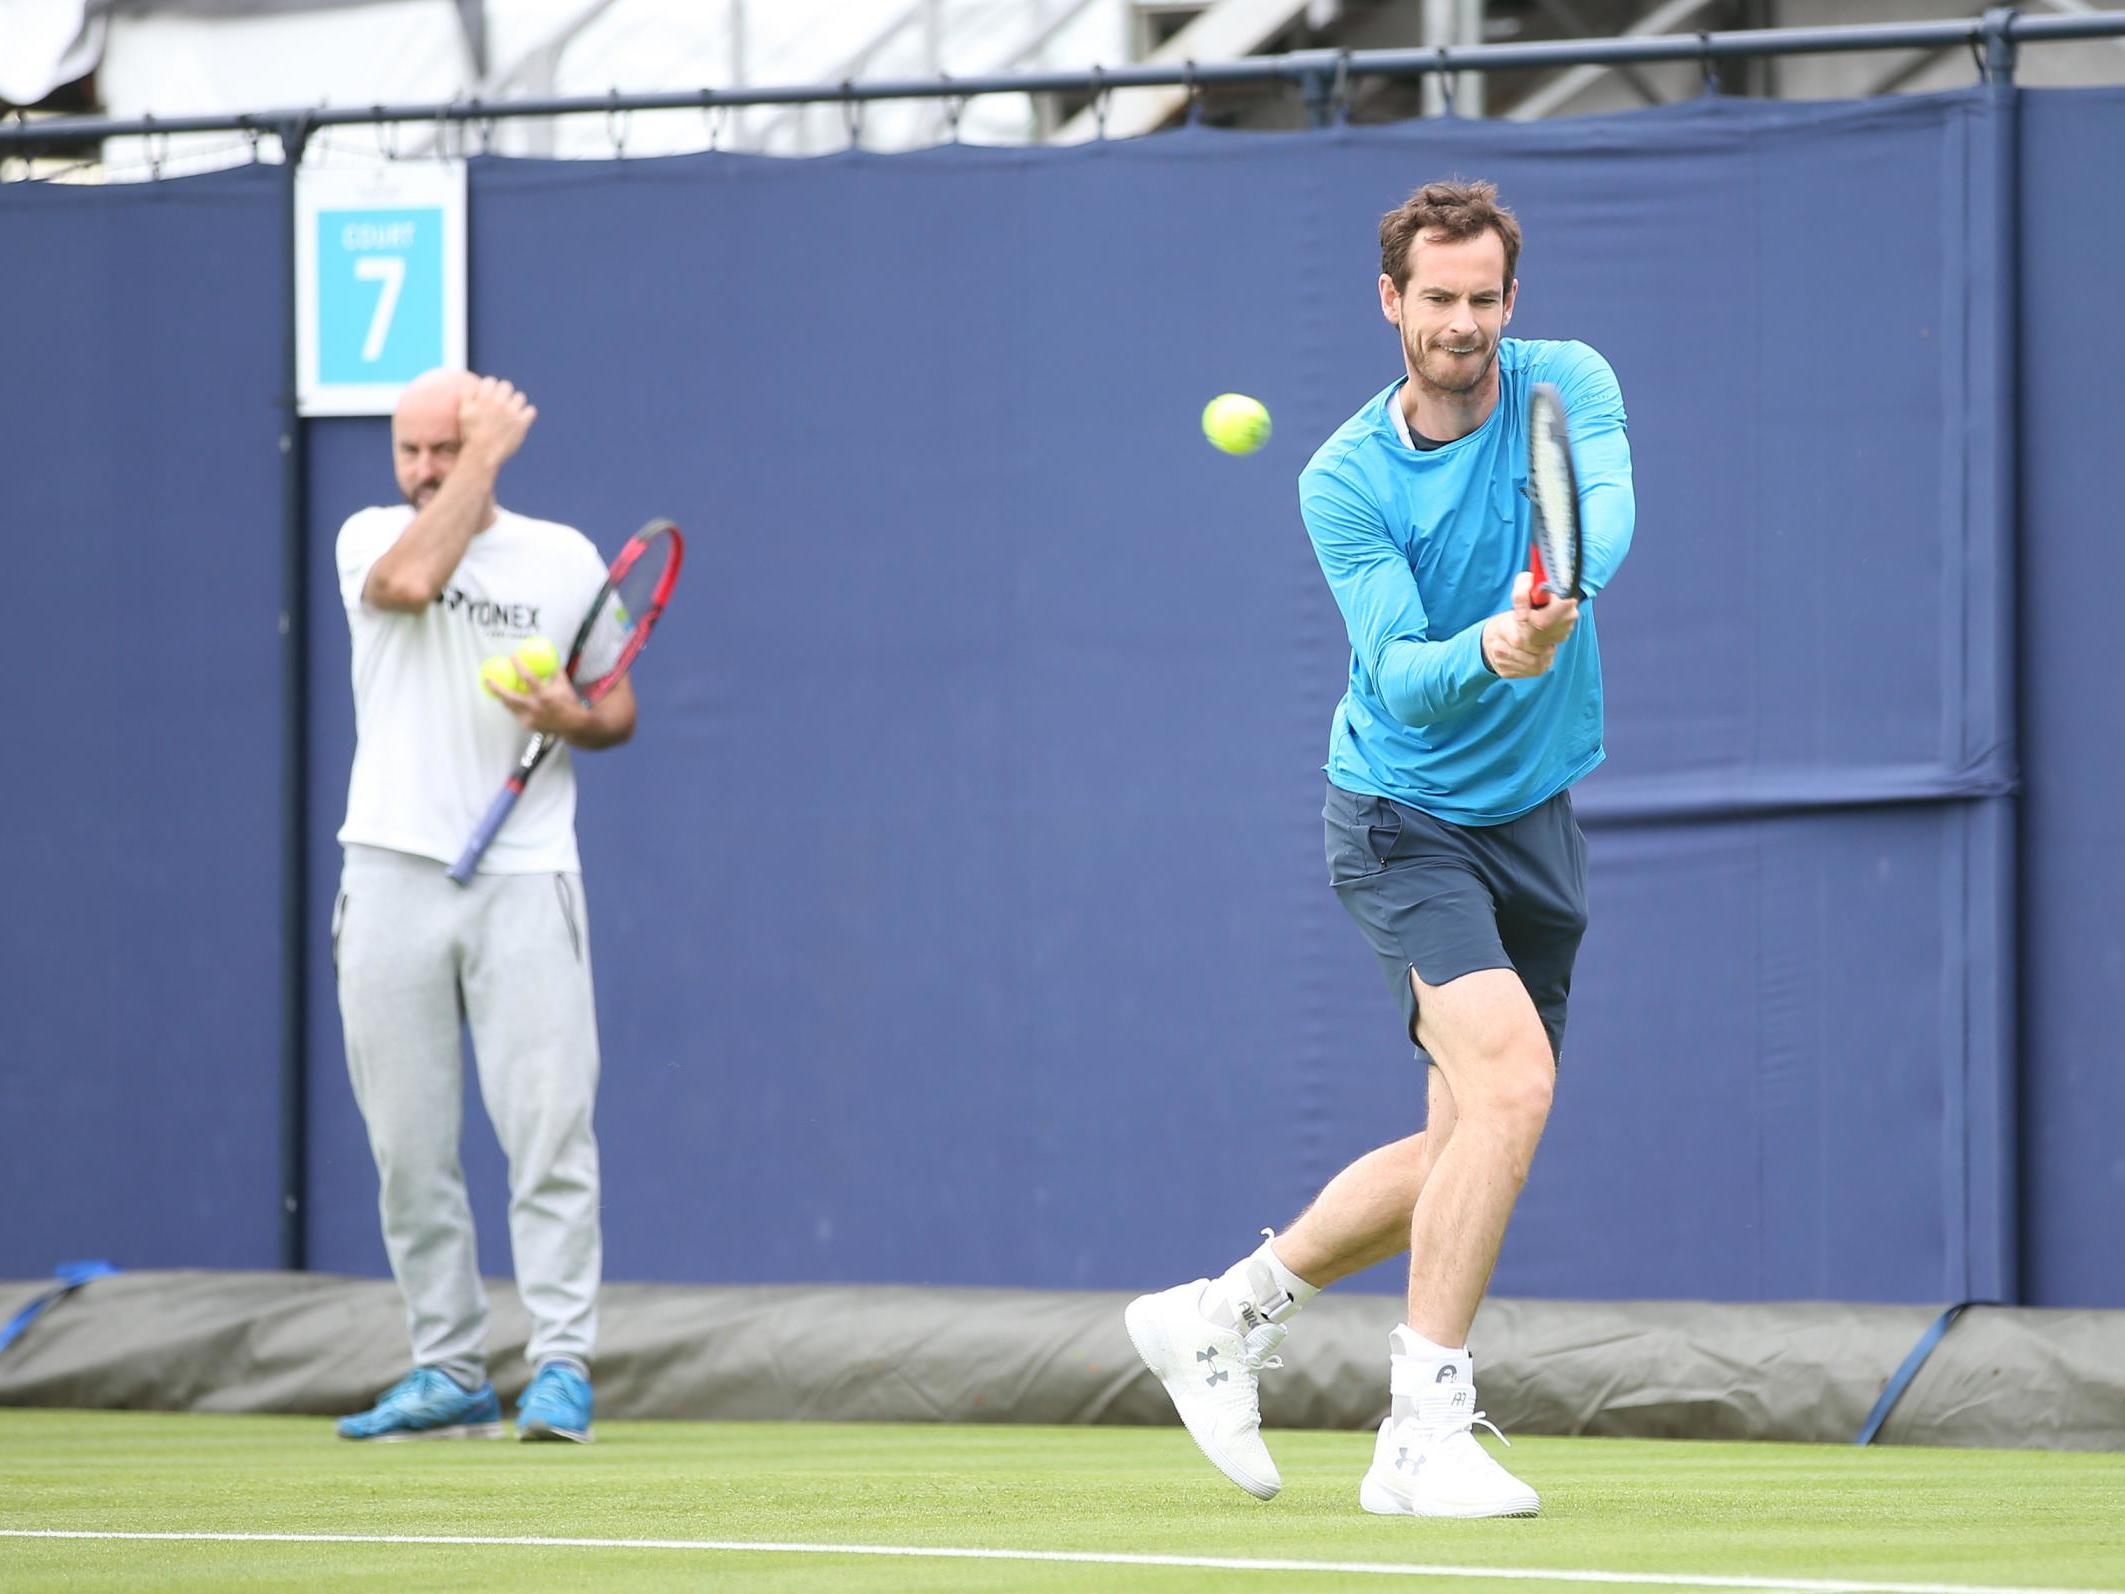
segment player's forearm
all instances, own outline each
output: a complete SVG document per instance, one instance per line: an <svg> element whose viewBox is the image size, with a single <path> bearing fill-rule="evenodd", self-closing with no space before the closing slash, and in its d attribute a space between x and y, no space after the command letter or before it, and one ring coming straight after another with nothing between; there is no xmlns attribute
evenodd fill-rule
<svg viewBox="0 0 2125 1594"><path fill-rule="evenodd" d="M1397 640L1385 644L1372 671L1384 705L1398 721L1415 727L1455 718L1473 706L1487 685L1498 678L1483 657L1481 637L1485 622L1479 622L1447 640L1432 642Z"/></svg>
<svg viewBox="0 0 2125 1594"><path fill-rule="evenodd" d="M1616 573L1629 549L1635 524L1635 499L1628 436L1620 420L1592 428L1575 441L1574 455L1578 473L1582 539L1580 586L1586 595L1596 595Z"/></svg>
<svg viewBox="0 0 2125 1594"><path fill-rule="evenodd" d="M466 456L373 567L365 587L364 597L379 607L406 610L422 609L440 594L490 512L497 467Z"/></svg>
<svg viewBox="0 0 2125 1594"><path fill-rule="evenodd" d="M577 724L561 733L571 747L587 751L600 750L620 745L631 739L635 726L635 709L633 703L616 697L607 697L594 704L585 706L583 716Z"/></svg>
<svg viewBox="0 0 2125 1594"><path fill-rule="evenodd" d="M1635 504L1633 490L1628 482L1600 484L1581 492L1583 553L1580 585L1587 596L1599 594L1620 567L1631 546L1635 524Z"/></svg>

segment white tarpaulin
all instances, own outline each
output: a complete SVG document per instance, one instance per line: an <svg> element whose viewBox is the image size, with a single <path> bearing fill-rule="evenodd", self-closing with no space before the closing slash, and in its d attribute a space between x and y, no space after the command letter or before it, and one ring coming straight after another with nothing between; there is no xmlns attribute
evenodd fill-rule
<svg viewBox="0 0 2125 1594"><path fill-rule="evenodd" d="M0 0L0 95L29 104L93 68L102 112L119 119L557 97L958 75L1118 61L1126 56L1126 0L939 0L935 30L908 0L482 0L58 0ZM710 117L695 109L615 118L596 115L482 128L480 147L506 153L608 157L721 147L794 153L837 147L849 137L841 106L758 108ZM239 134L117 141L105 153L113 178L204 169L250 158L252 141ZM905 147L946 137L946 107L918 101L872 105L862 112L862 139L871 148ZM313 160L425 152L437 137L433 126L380 134L369 128L327 130L310 149ZM958 132L972 140L1022 141L1036 133L1028 100L995 95L966 106Z"/></svg>
<svg viewBox="0 0 2125 1594"><path fill-rule="evenodd" d="M94 68L103 45L105 25L101 14L91 17L84 0L0 0L0 99L19 105L35 105L58 87L79 78Z"/></svg>

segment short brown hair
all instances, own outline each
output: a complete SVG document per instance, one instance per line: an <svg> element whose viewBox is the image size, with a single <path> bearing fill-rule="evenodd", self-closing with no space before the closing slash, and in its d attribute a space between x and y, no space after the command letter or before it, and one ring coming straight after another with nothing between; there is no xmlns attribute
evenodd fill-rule
<svg viewBox="0 0 2125 1594"><path fill-rule="evenodd" d="M1398 293L1405 289L1411 270L1411 247L1423 234L1436 233L1440 242L1461 242L1477 237L1486 231L1495 231L1504 245L1504 288L1511 288L1523 237L1512 211L1498 202L1496 186L1486 181L1465 182L1453 180L1427 183L1381 220L1382 273L1391 278Z"/></svg>

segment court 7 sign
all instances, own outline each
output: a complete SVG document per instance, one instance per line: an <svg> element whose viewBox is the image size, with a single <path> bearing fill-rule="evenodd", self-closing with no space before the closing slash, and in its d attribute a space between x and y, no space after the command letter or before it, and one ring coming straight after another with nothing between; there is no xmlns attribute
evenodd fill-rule
<svg viewBox="0 0 2125 1594"><path fill-rule="evenodd" d="M436 365L466 365L466 188L463 162L407 159L361 168L305 168L297 174L295 249L299 408L304 415L387 415L407 381Z"/></svg>

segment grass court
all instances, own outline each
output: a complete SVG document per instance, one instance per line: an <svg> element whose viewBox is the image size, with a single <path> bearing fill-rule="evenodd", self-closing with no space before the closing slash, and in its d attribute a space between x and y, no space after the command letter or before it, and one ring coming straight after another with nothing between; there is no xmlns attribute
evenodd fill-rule
<svg viewBox="0 0 2125 1594"><path fill-rule="evenodd" d="M1591 1588L1740 1588L1852 1594L1979 1589L2125 1590L2125 1455L1522 1437L1507 1461L1544 1496L1539 1520L1468 1522L1370 1518L1355 1503L1371 1436L1317 1431L1269 1434L1287 1487L1268 1505L1251 1500L1214 1473L1178 1428L601 1422L593 1447L467 1441L362 1446L336 1439L327 1419L0 1410L0 1587L9 1590L743 1589L785 1594L813 1591L1140 1590L1169 1594L1376 1589L1499 1594Z"/></svg>

